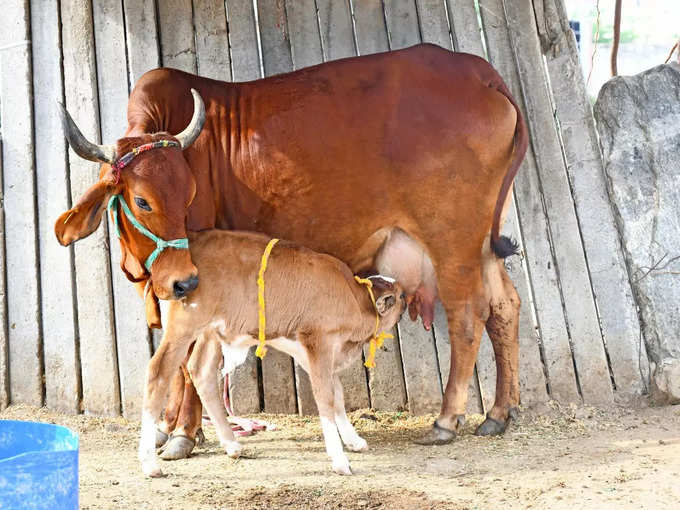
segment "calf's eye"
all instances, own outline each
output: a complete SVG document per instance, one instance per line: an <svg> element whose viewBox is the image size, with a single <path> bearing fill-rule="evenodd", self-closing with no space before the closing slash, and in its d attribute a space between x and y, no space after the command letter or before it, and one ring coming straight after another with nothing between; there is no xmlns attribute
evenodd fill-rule
<svg viewBox="0 0 680 510"><path fill-rule="evenodd" d="M140 197L135 197L134 200L136 205L140 208L147 211L151 211L151 207L149 205L146 200Z"/></svg>

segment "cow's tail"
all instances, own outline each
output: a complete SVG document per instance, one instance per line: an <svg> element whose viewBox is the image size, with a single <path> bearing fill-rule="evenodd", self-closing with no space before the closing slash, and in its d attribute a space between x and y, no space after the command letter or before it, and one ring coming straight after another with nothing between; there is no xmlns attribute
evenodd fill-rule
<svg viewBox="0 0 680 510"><path fill-rule="evenodd" d="M504 82L501 80L495 88L508 99L515 109L517 117L514 139L512 160L503 181L495 206L491 231L491 248L498 258L504 258L518 253L519 246L516 240L509 237L500 235L500 222L502 211L512 184L525 155L528 145L528 130L523 116L518 106Z"/></svg>

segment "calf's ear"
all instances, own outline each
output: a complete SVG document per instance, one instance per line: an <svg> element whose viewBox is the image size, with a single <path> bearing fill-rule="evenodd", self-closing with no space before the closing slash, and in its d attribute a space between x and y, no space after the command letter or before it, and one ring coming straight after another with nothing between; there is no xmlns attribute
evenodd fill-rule
<svg viewBox="0 0 680 510"><path fill-rule="evenodd" d="M376 300L376 308L379 314L382 316L386 315L394 306L396 302L396 294L393 292L386 292L378 297Z"/></svg>
<svg viewBox="0 0 680 510"><path fill-rule="evenodd" d="M108 182L100 180L88 189L74 207L60 215L55 224L55 234L60 244L67 246L75 241L89 236L99 225L109 197L112 193L114 187Z"/></svg>

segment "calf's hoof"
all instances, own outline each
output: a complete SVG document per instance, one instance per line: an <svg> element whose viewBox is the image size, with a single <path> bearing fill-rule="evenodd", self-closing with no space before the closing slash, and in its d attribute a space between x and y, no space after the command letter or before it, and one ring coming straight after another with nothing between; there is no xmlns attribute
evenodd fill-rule
<svg viewBox="0 0 680 510"><path fill-rule="evenodd" d="M188 457L192 451L195 445L195 441L185 436L171 436L161 449L159 457L164 460L176 460Z"/></svg>
<svg viewBox="0 0 680 510"><path fill-rule="evenodd" d="M227 455L231 458L235 459L240 457L243 448L241 444L236 441L227 441L224 445Z"/></svg>
<svg viewBox="0 0 680 510"><path fill-rule="evenodd" d="M164 477L162 471L155 460L153 461L142 461L142 470L144 474L148 477L155 478Z"/></svg>
<svg viewBox="0 0 680 510"><path fill-rule="evenodd" d="M423 436L414 440L415 443L421 445L441 445L451 443L456 437L456 431L448 429L441 426L435 421L431 429Z"/></svg>
<svg viewBox="0 0 680 510"><path fill-rule="evenodd" d="M159 429L157 429L156 432L156 441L155 445L157 449L163 446L167 441L169 436L165 433Z"/></svg>
<svg viewBox="0 0 680 510"><path fill-rule="evenodd" d="M351 443L345 445L350 451L357 452L363 452L368 451L369 447L365 439L360 437L355 441Z"/></svg>
<svg viewBox="0 0 680 510"><path fill-rule="evenodd" d="M500 421L492 418L487 414L485 421L476 428L475 435L480 436L489 436L502 435L507 429L512 420L516 419L518 410L513 408L508 411L508 418L504 421Z"/></svg>
<svg viewBox="0 0 680 510"><path fill-rule="evenodd" d="M337 459L332 462L332 468L334 472L340 475L350 476L352 473L348 459L344 458L345 459Z"/></svg>

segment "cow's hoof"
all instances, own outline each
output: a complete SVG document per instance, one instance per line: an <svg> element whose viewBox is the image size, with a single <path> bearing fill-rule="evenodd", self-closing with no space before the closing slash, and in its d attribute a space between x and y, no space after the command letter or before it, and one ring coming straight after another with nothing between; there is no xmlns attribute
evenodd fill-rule
<svg viewBox="0 0 680 510"><path fill-rule="evenodd" d="M365 439L358 437L355 441L345 445L350 451L357 452L364 452L369 450L368 445Z"/></svg>
<svg viewBox="0 0 680 510"><path fill-rule="evenodd" d="M332 462L332 468L334 472L340 475L350 476L352 473L348 458L340 459Z"/></svg>
<svg viewBox="0 0 680 510"><path fill-rule="evenodd" d="M421 445L441 445L451 443L456 437L456 431L448 429L441 426L435 421L431 429L423 436L414 440L415 443Z"/></svg>
<svg viewBox="0 0 680 510"><path fill-rule="evenodd" d="M227 455L231 458L235 459L240 457L243 447L239 442L235 441L227 441L224 445Z"/></svg>
<svg viewBox="0 0 680 510"><path fill-rule="evenodd" d="M171 436L169 439L161 449L160 458L164 460L176 460L188 457L192 451L195 445L195 441L185 436Z"/></svg>
<svg viewBox="0 0 680 510"><path fill-rule="evenodd" d="M157 429L156 432L156 448L159 448L163 446L167 441L169 436L165 433L159 429Z"/></svg>
<svg viewBox="0 0 680 510"><path fill-rule="evenodd" d="M502 435L507 429L512 420L516 419L518 410L513 408L508 411L508 418L504 421L500 421L490 417L488 414L485 420L475 431L475 435L480 436L489 436Z"/></svg>

